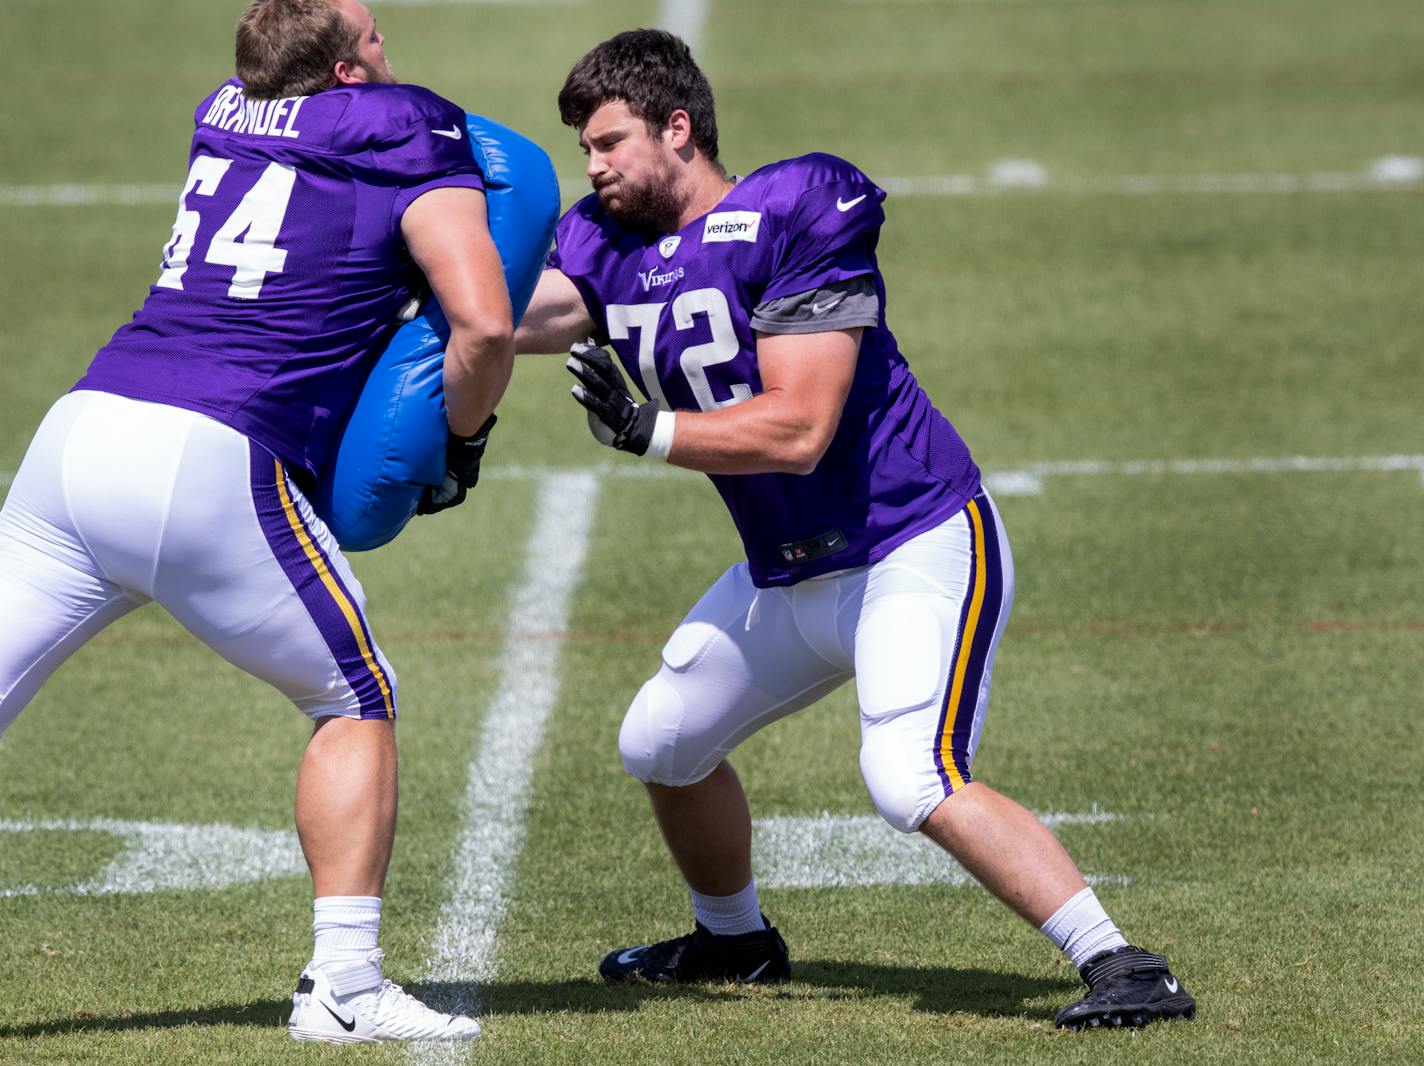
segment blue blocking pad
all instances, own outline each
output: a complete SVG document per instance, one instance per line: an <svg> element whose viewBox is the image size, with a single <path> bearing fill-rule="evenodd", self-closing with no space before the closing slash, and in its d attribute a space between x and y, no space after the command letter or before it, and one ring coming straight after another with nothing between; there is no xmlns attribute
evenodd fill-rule
<svg viewBox="0 0 1424 1066"><path fill-rule="evenodd" d="M345 552L377 548L393 539L411 518L425 488L444 482L447 421L443 395L443 355L449 334L448 324L436 301L430 298L416 318L399 328L370 374L349 419L335 457L322 478L313 505ZM489 229L503 264L516 324L527 308L545 261L559 213L560 199L557 180L548 154L527 138L489 119L469 113L467 122L473 153L484 174Z"/></svg>

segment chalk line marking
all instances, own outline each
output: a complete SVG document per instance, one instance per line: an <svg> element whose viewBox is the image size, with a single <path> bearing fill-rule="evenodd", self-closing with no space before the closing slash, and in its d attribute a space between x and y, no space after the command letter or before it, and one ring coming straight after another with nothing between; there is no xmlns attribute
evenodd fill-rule
<svg viewBox="0 0 1424 1066"><path fill-rule="evenodd" d="M1100 461L1064 461L1033 464L1020 469L985 473L985 479L994 493L1001 495L1039 495L1046 479L1059 477L1244 475L1255 474L1344 472L1416 472L1424 483L1424 455L1392 455L1369 457L1312 457L1300 456L1269 458L1176 460Z"/></svg>
<svg viewBox="0 0 1424 1066"><path fill-rule="evenodd" d="M523 841L533 764L557 698L561 642L531 639L536 634L566 629L571 599L582 572L599 485L596 476L585 471L546 475L540 482L535 527L527 547L523 577L515 593L491 704L468 770L463 826L454 850L455 864L448 901L442 908L423 982L450 982L457 987L439 1008L469 1014L480 1012L480 986L495 974L497 933L507 911L510 888ZM468 1047L411 1044L406 1060L422 1064L463 1062Z"/></svg>
<svg viewBox="0 0 1424 1066"><path fill-rule="evenodd" d="M0 186L0 206L26 207L33 206L88 206L92 205L121 206L176 203L180 190L179 186L164 184L56 184L42 185Z"/></svg>
<svg viewBox="0 0 1424 1066"><path fill-rule="evenodd" d="M1053 177L1043 165L1030 160L1002 160L992 165L987 176L960 174L885 177L878 182L890 194L903 197L977 197L1016 193L1028 195L1053 193L1134 196L1177 194L1283 194L1405 190L1424 189L1424 158L1405 155L1386 155L1360 171L1329 171L1294 173L1086 175ZM180 189L175 185L141 184L60 184L0 186L0 207L126 206L176 203ZM659 17L688 21L687 32L703 32L692 23L696 12L674 15L670 11ZM583 188L586 177L562 176L561 183L566 190ZM671 7L704 8L701 17L705 19L705 4L669 5Z"/></svg>
<svg viewBox="0 0 1424 1066"><path fill-rule="evenodd" d="M1417 189L1424 186L1424 158L1404 155L1385 155L1359 171L1322 171L1298 173L1204 173L1116 175L1067 175L1055 177L1040 163L1030 160L1001 160L991 165L988 175L956 174L909 177L887 177L879 182L889 194L907 197L971 197L996 195L1012 192L1054 192L1075 195L1102 195L1139 196L1173 194L1295 194Z"/></svg>
<svg viewBox="0 0 1424 1066"><path fill-rule="evenodd" d="M941 7L964 6L1014 6L1025 5L1048 6L1063 6L1101 2L1101 0L831 0L838 3L889 7L900 6L928 6Z"/></svg>
<svg viewBox="0 0 1424 1066"><path fill-rule="evenodd" d="M993 494L1004 496L1029 496L1042 494L1046 479L1064 477L1194 476L1334 472L1415 472L1424 482L1424 455L1400 455L1349 457L1312 457L1304 456L1170 460L1087 460L1032 463L1020 468L984 471L984 479ZM615 480L629 480L703 477L699 473L667 465L605 460L586 469L600 477ZM512 464L488 467L481 475L500 480L530 480L558 472L559 468Z"/></svg>
<svg viewBox="0 0 1424 1066"><path fill-rule="evenodd" d="M755 820L753 827L753 865L759 886L773 888L813 888L894 885L972 885L975 880L939 847L919 833L899 834L877 816L848 816L825 813L811 817L778 817ZM1119 816L1095 808L1086 812L1035 812L1049 828L1066 825L1097 825L1119 820ZM1090 884L1129 884L1131 880L1122 874L1085 875Z"/></svg>
<svg viewBox="0 0 1424 1066"><path fill-rule="evenodd" d="M70 819L28 822L0 821L0 834L39 831L95 832L123 837L125 849L93 878L76 885L57 887L26 885L0 888L0 897L58 894L94 896L176 890L213 889L306 873L307 869L296 834L292 831L236 827L223 824L188 824L100 819L83 821Z"/></svg>
<svg viewBox="0 0 1424 1066"><path fill-rule="evenodd" d="M1040 496L1049 478L1070 477L1194 476L1299 473L1358 472L1366 473L1415 472L1424 484L1424 455L1397 454L1382 456L1344 457L1314 457L1304 456L1170 460L1075 460L1035 463L1018 468L985 471L983 477L991 492L1000 496ZM702 474L674 466L613 459L582 466L559 467L527 464L499 464L482 468L482 479L508 481L537 481L549 478L571 478L584 476L613 480L701 479ZM0 471L0 489L11 484L14 472Z"/></svg>
<svg viewBox="0 0 1424 1066"><path fill-rule="evenodd" d="M709 0L661 0L656 20L656 26L680 37L695 54L700 51L709 10Z"/></svg>
<svg viewBox="0 0 1424 1066"><path fill-rule="evenodd" d="M431 6L568 6L581 5L586 0L379 0L377 9L395 6L408 6L412 7Z"/></svg>

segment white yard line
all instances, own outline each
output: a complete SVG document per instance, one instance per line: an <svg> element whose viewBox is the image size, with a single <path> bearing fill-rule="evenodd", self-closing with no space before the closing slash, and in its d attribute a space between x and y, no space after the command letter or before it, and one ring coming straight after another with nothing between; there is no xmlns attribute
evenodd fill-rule
<svg viewBox="0 0 1424 1066"><path fill-rule="evenodd" d="M888 177L879 182L888 193L904 197L979 197L1015 192L1055 192L1076 195L1092 194L1126 196L1142 196L1172 194L1280 194L1348 192L1417 189L1424 186L1424 178L1406 174L1396 176L1369 171L1355 172L1258 173L1236 174L1074 175L1055 178L1043 172L1031 176L1002 173L982 177L964 174L917 177Z"/></svg>
<svg viewBox="0 0 1424 1066"><path fill-rule="evenodd" d="M660 0L656 22L657 26L674 34L682 39L695 54L700 51L709 10L709 0Z"/></svg>
<svg viewBox="0 0 1424 1066"><path fill-rule="evenodd" d="M560 642L530 638L534 635L567 630L571 598L582 572L598 490L598 479L587 471L546 475L540 482L535 528L528 543L523 579L515 592L493 697L468 772L463 826L455 847L455 868L447 904L442 908L424 981L453 983L459 988L442 1007L464 1013L480 1012L480 985L489 981L495 972L497 938L523 842L533 765L558 694ZM427 1064L464 1062L466 1046L410 1045L408 1062Z"/></svg>
<svg viewBox="0 0 1424 1066"><path fill-rule="evenodd" d="M67 886L0 886L0 897L63 894L91 896L177 890L215 889L305 873L307 869L296 834L290 831L208 824L127 821L102 818L84 821L71 819L28 822L0 821L0 834L30 832L77 832L119 836L125 843L120 853L91 879Z"/></svg>
<svg viewBox="0 0 1424 1066"><path fill-rule="evenodd" d="M1031 464L1021 469L985 472L991 491L1003 495L1036 495L1042 492L1044 480L1051 477L1158 476L1181 475L1186 476L1337 472L1413 472L1424 478L1424 455L1400 455L1368 457L1308 457L1304 456L1232 459L1102 461L1065 461Z"/></svg>
<svg viewBox="0 0 1424 1066"><path fill-rule="evenodd" d="M962 6L1017 6L1024 5L1047 6L1062 6L1074 4L1101 3L1101 0L832 0L844 4L867 5L888 7L901 6L941 6L945 7Z"/></svg>
<svg viewBox="0 0 1424 1066"><path fill-rule="evenodd" d="M373 0L373 6L378 14L382 8L397 6L570 6L584 3L586 0Z"/></svg>
<svg viewBox="0 0 1424 1066"><path fill-rule="evenodd" d="M1424 455L1397 454L1388 456L1332 457L1289 456L1228 459L1146 460L1075 460L1033 463L1017 469L988 469L983 473L991 491L1000 496L1041 494L1046 479L1063 477L1181 476L1353 472L1371 473L1414 472L1424 480ZM485 480L528 481L580 477L619 480L701 479L703 475L683 468L628 459L614 459L581 466L562 467L514 464L492 465L481 469ZM14 472L0 470L0 487L9 486Z"/></svg>
<svg viewBox="0 0 1424 1066"><path fill-rule="evenodd" d="M1174 194L1284 194L1406 190L1424 189L1424 160L1414 156L1386 156L1374 161L1366 170L1285 173L1122 175L1052 175L1042 165L1030 160L1005 160L995 164L986 175L958 174L919 176L893 176L877 179L886 192L899 197L930 198L994 196L1009 193L1055 193L1078 195L1144 196ZM176 185L138 184L0 186L0 207L122 206L175 203L179 190ZM658 24L679 27L683 37L701 34L707 5L693 2L676 3L666 0ZM586 178L567 176L561 179L563 189L583 191ZM461 0L421 0L425 2L457 2Z"/></svg>
<svg viewBox="0 0 1424 1066"><path fill-rule="evenodd" d="M159 184L56 184L38 185L0 186L0 206L20 207L43 206L120 206L175 203L180 189L177 185Z"/></svg>
<svg viewBox="0 0 1424 1066"><path fill-rule="evenodd" d="M1042 462L1011 469L988 469L983 474L991 492L1002 496L1041 495L1046 479L1064 477L1183 476L1339 472L1385 473L1390 472L1414 472L1424 480L1424 455L1399 454L1386 456L1346 457L1316 457L1300 456L1229 459L1151 460L1102 461L1098 460ZM624 480L701 478L701 474L668 465L615 460L602 462L587 469L606 479ZM486 478L502 480L527 480L574 471L548 467L509 465L488 467L481 474Z"/></svg>
<svg viewBox="0 0 1424 1066"><path fill-rule="evenodd" d="M885 885L932 885L971 886L977 882L960 866L922 834L898 834L877 815L840 815L824 812L818 816L782 816L755 820L753 828L753 864L759 885L768 888L816 888ZM1076 812L1036 812L1040 820L1052 828L1069 825L1095 825L1117 821L1120 816L1095 808ZM1129 884L1125 874L1085 874L1090 884Z"/></svg>

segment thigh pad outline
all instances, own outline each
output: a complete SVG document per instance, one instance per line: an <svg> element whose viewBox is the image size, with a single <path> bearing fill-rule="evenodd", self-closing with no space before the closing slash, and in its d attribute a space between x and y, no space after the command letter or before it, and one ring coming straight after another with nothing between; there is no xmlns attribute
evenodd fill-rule
<svg viewBox="0 0 1424 1066"><path fill-rule="evenodd" d="M918 709L938 701L946 684L949 650L953 642L953 631L945 632L945 622L925 595L897 595L875 604L861 619L856 638L857 691L863 719L869 723Z"/></svg>

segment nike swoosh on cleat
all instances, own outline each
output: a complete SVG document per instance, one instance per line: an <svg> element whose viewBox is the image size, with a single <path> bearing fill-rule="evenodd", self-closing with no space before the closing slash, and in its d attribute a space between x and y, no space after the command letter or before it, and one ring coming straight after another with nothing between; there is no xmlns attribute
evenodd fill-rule
<svg viewBox="0 0 1424 1066"><path fill-rule="evenodd" d="M861 194L861 195L849 201L845 201L838 197L836 204L838 211L845 212L849 210L865 199L868 194Z"/></svg>
<svg viewBox="0 0 1424 1066"><path fill-rule="evenodd" d="M643 948L639 947L625 950L618 955L616 962L620 965L626 965L631 962L642 952Z"/></svg>
<svg viewBox="0 0 1424 1066"><path fill-rule="evenodd" d="M768 959L746 976L737 978L737 982L745 984L754 981L767 967L770 963L771 959Z"/></svg>
<svg viewBox="0 0 1424 1066"><path fill-rule="evenodd" d="M1164 980L1164 983L1169 993L1174 994L1179 990L1179 982L1173 977L1169 977Z"/></svg>
<svg viewBox="0 0 1424 1066"><path fill-rule="evenodd" d="M459 126L453 126L450 130L436 129L432 129L430 132L436 135L456 140L461 139L461 132Z"/></svg>
<svg viewBox="0 0 1424 1066"><path fill-rule="evenodd" d="M355 1027L355 1019L354 1015L349 1021L344 1019L332 1009L329 1005L322 1003L323 1008L332 1016L345 1031L352 1032Z"/></svg>

